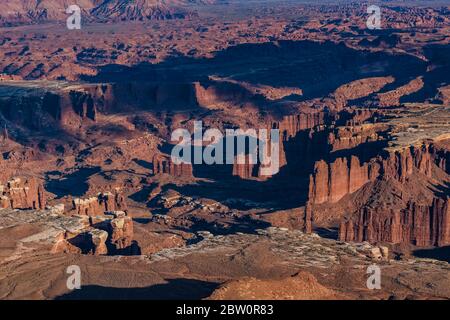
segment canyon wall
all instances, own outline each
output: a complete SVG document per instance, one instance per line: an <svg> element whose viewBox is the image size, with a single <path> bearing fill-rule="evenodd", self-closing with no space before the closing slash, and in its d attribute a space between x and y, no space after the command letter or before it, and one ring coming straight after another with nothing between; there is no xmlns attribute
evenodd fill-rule
<svg viewBox="0 0 450 320"><path fill-rule="evenodd" d="M360 163L359 159L355 156L339 158L331 163L321 160L316 163L314 172L310 177L309 199L305 209L304 218L305 222L304 227L305 232L311 232L315 214L321 214L315 211L319 205L337 203L344 197L357 191L367 183L377 181L385 186L392 185L394 180L399 186L403 185L408 189L398 195L399 199L395 200L395 204L390 201L383 202L383 195L378 193L377 189L372 188L377 195L371 201L378 201L365 203L361 198L355 212L345 214L341 219L339 230L339 237L340 241L410 243L420 247L433 246L444 246L450 244L449 198L445 196L435 196L432 200L419 191L420 198L408 199L407 193L423 186L406 186L405 183L414 184L411 179L414 175L414 181L422 179L426 193L434 194L432 190L427 190L425 185L429 180L431 185L448 172L448 153L445 149L432 144L425 143L420 146L414 146L390 152L383 156L379 156L365 163Z"/></svg>
<svg viewBox="0 0 450 320"><path fill-rule="evenodd" d="M339 239L342 241L354 241L358 242L367 241L371 243L379 242L402 243L411 243L419 247L434 246L444 246L450 244L450 213L449 198L443 199L435 198L431 206L418 204L414 202L409 202L407 208L400 210L395 210L387 208L374 208L366 207L361 209L358 215L348 218L342 219L339 230Z"/></svg>
<svg viewBox="0 0 450 320"><path fill-rule="evenodd" d="M309 201L313 204L319 204L327 202L335 203L346 195L356 191L368 182L378 177L380 168L378 163L367 163L361 164L359 160L356 156L351 156L350 161L346 158L339 158L334 162L330 164L322 160L316 163L313 174L310 176L309 195Z"/></svg>
<svg viewBox="0 0 450 320"><path fill-rule="evenodd" d="M310 175L309 196L309 200L311 204L336 203L346 195L355 192L367 183L381 177L388 178L393 178L403 183L407 177L413 173L413 167L428 177L432 176L433 154L429 145L424 144L420 147L416 147L406 148L402 150L393 151L384 156L379 156L366 163L361 163L358 157L354 156L339 158L333 162L329 163L323 160L316 162L313 174Z"/></svg>

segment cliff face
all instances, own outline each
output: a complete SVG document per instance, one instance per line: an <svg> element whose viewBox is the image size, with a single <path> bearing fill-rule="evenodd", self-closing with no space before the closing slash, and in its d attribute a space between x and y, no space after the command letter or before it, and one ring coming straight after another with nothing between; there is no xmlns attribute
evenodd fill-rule
<svg viewBox="0 0 450 320"><path fill-rule="evenodd" d="M346 195L354 192L370 181L376 178L379 174L380 167L378 163L366 163L361 165L358 157L352 156L349 161L347 158L339 158L334 162L330 164L322 160L316 163L313 174L310 176L309 197L309 201L313 204L319 204L327 202L335 203L341 199Z"/></svg>
<svg viewBox="0 0 450 320"><path fill-rule="evenodd" d="M414 168L428 177L432 176L432 166L435 161L442 162L442 160L435 157L433 150L430 146L426 144L420 147L413 147L398 151L392 152L383 157L379 156L366 163L361 164L359 158L355 156L348 158L338 158L333 163L328 163L322 160L315 163L314 172L310 177L309 196L309 201L313 204L321 204L326 202L333 203L337 202L346 195L355 192L367 183L381 177L387 178L393 178L400 182L404 182L406 178L412 174Z"/></svg>
<svg viewBox="0 0 450 320"><path fill-rule="evenodd" d="M0 208L23 209L44 209L46 205L46 196L43 185L36 178L17 177L10 180L4 185L0 185Z"/></svg>
<svg viewBox="0 0 450 320"><path fill-rule="evenodd" d="M255 172L256 164L252 164L250 160L250 156L246 156L245 159L245 163L237 163L237 156L235 159L235 163L234 161L232 175L234 176L238 176L243 179L248 179L253 177L256 175Z"/></svg>
<svg viewBox="0 0 450 320"><path fill-rule="evenodd" d="M106 84L100 85L81 85L65 87L57 92L48 91L44 92L36 92L30 91L29 95L21 97L13 97L0 100L0 112L5 118L13 123L32 130L53 130L60 128L70 131L78 130L84 124L91 124L98 120L102 114L108 114L133 111L165 108L184 109L198 106L198 94L195 83L165 83L161 84L147 83Z"/></svg>
<svg viewBox="0 0 450 320"><path fill-rule="evenodd" d="M282 168L288 164L288 152L293 153L299 153L299 148L301 153L306 153L313 143L311 143L312 136L308 136L307 132L308 130L324 124L329 121L334 116L324 112L313 112L311 113L303 113L296 115L284 116L282 120L273 122L267 126L268 134L270 134L270 129L278 129L280 134L279 149L279 168ZM246 155L245 163L239 163L239 165L235 159L233 166L232 174L243 179L253 178L264 179L270 178L270 176L261 174L264 167L261 163L258 155L256 158L256 163L252 164L249 159L250 155ZM272 145L269 137L266 142L267 147L268 146ZM294 146L289 148L292 150L286 150L288 143ZM303 131L303 136L299 139L299 133ZM270 157L270 152L266 155ZM305 134L305 139L302 138Z"/></svg>
<svg viewBox="0 0 450 320"><path fill-rule="evenodd" d="M387 208L362 208L358 215L341 221L339 232L339 239L342 241L354 241L358 242L367 241L372 243L377 242L406 243L411 243L418 246L444 246L450 244L450 214L449 199L443 199L435 198L431 206L421 205L411 201L404 210L394 210Z"/></svg>
<svg viewBox="0 0 450 320"><path fill-rule="evenodd" d="M340 223L339 232L339 237L341 241L372 242L410 243L420 247L429 246L444 246L450 243L449 232L450 228L449 211L449 200L446 196L442 197L430 190L422 191L412 198L407 194L415 188L411 183L415 184L420 183L433 185L437 181L437 177L447 174L448 152L431 144L424 144L418 147L412 147L390 153L385 157L379 157L361 165L357 158L353 157L348 162L344 157L328 165L323 161L317 163L315 173L311 176L310 191L310 201L312 206L327 203L336 203L346 195L355 192L365 184L372 181L377 181L381 185L386 186L393 185L404 186L405 190L389 191L388 194L393 193L395 198L383 199L383 194L378 194L379 190L372 188L376 194L368 200L362 200L353 214L345 214ZM305 219L311 219L311 212L305 212ZM434 194L434 198L430 199L424 192ZM307 207L308 211L315 210Z"/></svg>
<svg viewBox="0 0 450 320"><path fill-rule="evenodd" d="M448 174L450 174L450 151L444 147L440 146L436 145L438 146L433 146L432 151L435 164L442 170Z"/></svg>

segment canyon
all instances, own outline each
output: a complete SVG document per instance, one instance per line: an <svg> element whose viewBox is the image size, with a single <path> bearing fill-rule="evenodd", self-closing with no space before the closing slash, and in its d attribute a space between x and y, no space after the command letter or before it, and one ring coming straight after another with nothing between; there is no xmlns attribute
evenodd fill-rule
<svg viewBox="0 0 450 320"><path fill-rule="evenodd" d="M127 298L125 292L146 298L252 299L449 299L450 195L449 15L450 8L433 2L391 3L383 5L383 30L366 29L366 5L352 1L321 4L219 1L143 1L136 4L125 1L79 1L88 20L81 30L66 30L60 1L41 1L30 12L21 0L8 3L12 16L0 16L0 293L0 299L64 299ZM267 176L268 163L252 162L247 147L239 156L246 161L221 164L177 163L170 154L179 141L172 141L172 132L181 128L193 134L196 121L202 122L204 130L275 130L279 131L278 169ZM374 262L382 267L386 281L381 291L365 289L365 269ZM78 292L65 288L64 269L73 264L80 265L87 280ZM202 151L222 141L204 142L191 148ZM31 281L37 269L44 270L39 281Z"/></svg>

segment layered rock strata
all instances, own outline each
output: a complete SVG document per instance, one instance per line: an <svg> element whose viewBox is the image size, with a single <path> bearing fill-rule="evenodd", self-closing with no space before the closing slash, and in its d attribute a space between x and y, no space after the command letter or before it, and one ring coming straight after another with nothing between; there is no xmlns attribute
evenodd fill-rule
<svg viewBox="0 0 450 320"><path fill-rule="evenodd" d="M402 243L411 243L419 247L436 246L445 246L450 244L450 214L449 199L443 199L435 198L431 206L419 204L415 202L409 202L408 207L402 210L397 210L386 208L372 208L366 207L361 210L358 215L348 218L342 219L339 230L339 239L342 241L353 241L358 242L367 241L372 243L379 242Z"/></svg>
<svg viewBox="0 0 450 320"><path fill-rule="evenodd" d="M346 195L355 192L367 183L381 177L388 178L393 178L400 182L404 182L413 172L414 169L430 178L432 174L432 164L437 161L443 164L443 160L434 157L433 149L429 145L425 144L419 147L412 147L401 150L393 151L384 156L379 156L366 163L361 163L357 156L353 156L336 159L333 163L328 163L323 160L316 162L313 173L310 177L309 194L309 201L313 204L332 203L336 203Z"/></svg>

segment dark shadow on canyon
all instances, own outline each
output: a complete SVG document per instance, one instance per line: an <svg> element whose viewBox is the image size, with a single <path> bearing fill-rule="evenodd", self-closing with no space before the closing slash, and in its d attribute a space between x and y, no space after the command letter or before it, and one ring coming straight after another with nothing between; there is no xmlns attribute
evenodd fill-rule
<svg viewBox="0 0 450 320"><path fill-rule="evenodd" d="M281 167L279 173L264 180L253 179L246 179L232 175L233 165L194 165L194 177L208 179L204 181L199 181L194 184L179 186L167 184L163 190L172 189L185 196L207 198L226 203L227 206L233 209L243 210L260 207L264 209L291 209L300 207L305 205L308 199L310 176L314 171L316 161L324 160L328 163L332 163L339 158L347 158L348 165L352 156L356 156L361 164L366 163L381 153L387 141L368 142L352 148L331 152L331 146L327 142L329 130L317 132L311 140L309 129L298 132L296 136L283 143L287 164ZM246 206L245 201L251 203ZM253 170L254 175L258 170Z"/></svg>
<svg viewBox="0 0 450 320"><path fill-rule="evenodd" d="M429 71L425 73L423 78L424 84L423 88L420 90L407 96L401 98L400 102L404 103L407 102L425 102L425 100L430 100L435 103L440 101L435 101L438 94L438 88L450 84L449 76L450 72L450 45L446 45L432 45L424 47L424 53L427 59L432 63L432 67Z"/></svg>
<svg viewBox="0 0 450 320"><path fill-rule="evenodd" d="M201 82L207 85L214 82L208 78L212 75L256 85L266 85L276 87L293 87L302 88L304 100L328 95L341 85L362 78L393 75L398 82L415 77L425 72L426 63L414 57L406 55L392 55L379 52L359 51L350 48L341 43L337 44L330 41L322 43L310 41L279 41L256 44L243 44L228 48L215 54L214 58L195 58L182 56L170 57L158 64L143 63L130 67L119 65L108 65L100 68L97 76L87 76L82 79L91 82L129 82L138 81L166 83L184 83Z"/></svg>
<svg viewBox="0 0 450 320"><path fill-rule="evenodd" d="M138 288L117 288L92 285L84 286L80 289L62 295L56 298L56 300L144 300L198 300L203 299L211 295L212 293L219 285L218 283L189 279L166 279L167 283L153 285L148 287Z"/></svg>
<svg viewBox="0 0 450 320"><path fill-rule="evenodd" d="M316 228L314 229L314 233L317 233L320 237L328 239L337 240L338 240L339 227L332 227L330 228Z"/></svg>
<svg viewBox="0 0 450 320"><path fill-rule="evenodd" d="M438 184L432 186L436 189L435 190L431 189L432 192L434 192L436 197L446 199L444 198L450 197L450 182L444 182L444 184Z"/></svg>
<svg viewBox="0 0 450 320"><path fill-rule="evenodd" d="M413 253L416 257L434 259L444 261L450 263L450 246L446 246L444 247L435 248L429 249L425 249L415 250Z"/></svg>
<svg viewBox="0 0 450 320"><path fill-rule="evenodd" d="M101 167L84 167L86 168L81 168L74 172L68 175L64 175L62 172L56 171L46 172L46 182L45 186L46 190L57 195L58 198L68 195L79 197L84 195L87 191L89 186L88 187L87 179L91 176L101 171Z"/></svg>

